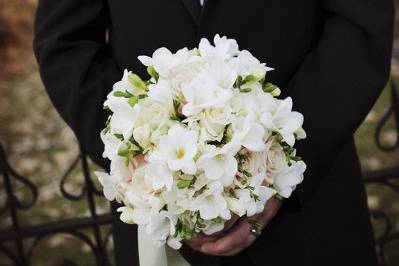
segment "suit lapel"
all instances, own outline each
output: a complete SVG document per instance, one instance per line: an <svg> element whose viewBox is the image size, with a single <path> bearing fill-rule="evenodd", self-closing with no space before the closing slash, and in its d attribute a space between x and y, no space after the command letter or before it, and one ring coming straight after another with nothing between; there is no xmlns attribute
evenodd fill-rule
<svg viewBox="0 0 399 266"><path fill-rule="evenodd" d="M202 8L199 2L199 0L181 0L183 3L186 9L190 15L196 25L199 26L200 23L201 11ZM205 8L205 3L208 1L206 0L204 2L204 6Z"/></svg>

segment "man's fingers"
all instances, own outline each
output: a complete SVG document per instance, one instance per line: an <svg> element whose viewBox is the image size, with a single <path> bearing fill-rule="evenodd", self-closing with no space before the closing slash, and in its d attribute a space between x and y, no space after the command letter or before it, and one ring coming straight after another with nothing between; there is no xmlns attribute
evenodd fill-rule
<svg viewBox="0 0 399 266"><path fill-rule="evenodd" d="M251 227L248 223L247 219L252 219L260 222L263 229L276 214L282 203L280 200L272 198L266 203L265 210L260 214L244 219L237 221L239 218L236 216L226 223L223 232L226 232L226 235L216 234L208 236L201 234L195 239L188 242L189 246L196 250L201 251L207 254L221 256L231 256L240 252L252 244L257 239L251 232Z"/></svg>
<svg viewBox="0 0 399 266"><path fill-rule="evenodd" d="M220 256L232 256L237 254L244 250L246 248L250 246L256 239L257 238L253 235L252 234L248 235L247 239L243 240L243 244L240 246L229 251L225 253L220 254Z"/></svg>
<svg viewBox="0 0 399 266"><path fill-rule="evenodd" d="M258 220L262 223L263 227L261 228L264 228L274 216L275 216L282 204L281 200L275 199L276 198L272 198L268 200L265 206L264 211L260 214L256 216Z"/></svg>
<svg viewBox="0 0 399 266"><path fill-rule="evenodd" d="M223 232L225 232L232 228L233 226L237 221L240 217L239 216L234 214L230 220L225 223L224 228L222 231Z"/></svg>
<svg viewBox="0 0 399 266"><path fill-rule="evenodd" d="M220 238L214 242L210 242L202 244L201 250L205 253L216 255L220 255L236 249L242 246L246 246L244 245L248 243L243 243L243 240L247 239L250 233L250 227L245 220L241 220L228 234Z"/></svg>
<svg viewBox="0 0 399 266"><path fill-rule="evenodd" d="M194 238L184 242L193 249L200 251L201 251L201 247L204 243L213 242L217 240L217 236L208 236L201 233Z"/></svg>

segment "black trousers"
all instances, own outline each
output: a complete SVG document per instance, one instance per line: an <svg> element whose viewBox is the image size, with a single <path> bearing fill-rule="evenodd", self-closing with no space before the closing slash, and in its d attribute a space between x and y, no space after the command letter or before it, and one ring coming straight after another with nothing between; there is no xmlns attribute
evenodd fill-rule
<svg viewBox="0 0 399 266"><path fill-rule="evenodd" d="M221 266L254 266L254 265L251 260L251 259L245 251L234 256L228 257L223 258L222 261Z"/></svg>

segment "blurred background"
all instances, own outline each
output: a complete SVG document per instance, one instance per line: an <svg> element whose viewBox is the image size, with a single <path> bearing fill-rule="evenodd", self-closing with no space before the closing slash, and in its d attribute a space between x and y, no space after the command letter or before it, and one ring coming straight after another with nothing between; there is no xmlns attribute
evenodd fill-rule
<svg viewBox="0 0 399 266"><path fill-rule="evenodd" d="M0 143L6 153L0 152L0 265L13 265L12 260L20 260L22 251L26 257L22 265L74 265L73 261L78 262L76 265L107 265L106 260L112 261L112 240L109 236L110 232L108 206L104 199L96 194L98 186L95 180L91 182L85 169L86 161L79 157L79 148L72 133L53 108L40 81L31 47L33 22L37 0L0 0ZM399 174L397 170L399 166L398 130L399 116L399 100L389 83L375 105L356 134L356 140L366 181L369 206L373 214L372 220L378 242L378 250L385 264L399 266ZM399 84L399 20L398 17L392 62L392 84ZM106 249L109 255L105 258L99 253ZM90 171L94 166L88 161ZM35 187L39 190L36 199ZM82 187L84 193L79 197ZM376 133L379 141L375 142Z"/></svg>

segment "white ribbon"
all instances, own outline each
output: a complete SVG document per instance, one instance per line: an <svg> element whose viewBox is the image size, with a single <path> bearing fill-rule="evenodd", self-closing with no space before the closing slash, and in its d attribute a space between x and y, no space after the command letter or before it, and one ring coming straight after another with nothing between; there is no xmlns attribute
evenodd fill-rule
<svg viewBox="0 0 399 266"><path fill-rule="evenodd" d="M144 226L138 226L138 242L139 254L140 266L191 266L181 255L178 251L173 249L166 245L159 247L155 246L151 238L146 234Z"/></svg>

